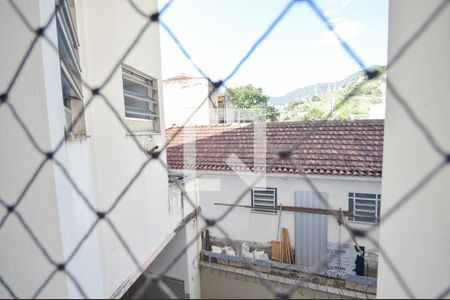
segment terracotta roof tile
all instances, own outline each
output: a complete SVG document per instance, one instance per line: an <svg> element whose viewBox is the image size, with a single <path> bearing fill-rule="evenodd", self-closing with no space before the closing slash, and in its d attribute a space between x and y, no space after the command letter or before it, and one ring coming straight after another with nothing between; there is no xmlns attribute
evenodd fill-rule
<svg viewBox="0 0 450 300"><path fill-rule="evenodd" d="M382 173L382 160L384 120L356 120L354 121L322 121L300 122L280 122L266 123L267 152L262 148L254 150L254 124L232 124L201 126L191 126L181 129L177 127L172 127L166 130L167 141L172 140L167 148L168 166L173 169L185 169L233 171L226 161L233 154L246 164L245 170L265 171L269 173L301 173L300 166L305 174L331 175L338 176L361 176L380 177ZM195 140L195 167L192 163L183 167L183 148L185 144L191 146ZM266 157L266 165L260 166L254 164L255 151L258 157ZM280 159L280 152L291 154L289 159ZM232 162L233 169L239 166L236 162ZM177 130L181 131L174 137Z"/></svg>

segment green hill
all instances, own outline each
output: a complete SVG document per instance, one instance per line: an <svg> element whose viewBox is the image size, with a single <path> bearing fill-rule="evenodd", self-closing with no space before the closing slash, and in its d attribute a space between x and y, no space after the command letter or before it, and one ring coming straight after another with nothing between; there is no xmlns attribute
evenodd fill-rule
<svg viewBox="0 0 450 300"><path fill-rule="evenodd" d="M352 74L341 80L334 82L319 83L317 84L299 88L286 94L286 95L279 97L270 97L270 104L273 105L284 104L290 101L306 98L309 98L315 95L318 96L340 89L343 86L349 83L365 77L365 71L359 71ZM371 70L383 68L380 66L372 66L367 69Z"/></svg>
<svg viewBox="0 0 450 300"><path fill-rule="evenodd" d="M385 85L384 81L386 74L385 66L370 67L370 70L378 70L379 74L377 78L369 80L365 76L365 72L360 72L352 74L340 82L338 88L311 95L305 91L311 87L303 88L303 93L305 96L286 101L284 104L274 105L280 113L280 121L287 121L313 120L328 119L362 119L368 117L370 107L384 102L385 94Z"/></svg>

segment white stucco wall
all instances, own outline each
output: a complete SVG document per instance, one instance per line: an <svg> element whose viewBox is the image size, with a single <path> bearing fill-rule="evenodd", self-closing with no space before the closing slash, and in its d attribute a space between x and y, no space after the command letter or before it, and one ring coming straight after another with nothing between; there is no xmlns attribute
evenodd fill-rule
<svg viewBox="0 0 450 300"><path fill-rule="evenodd" d="M95 222L96 216L89 210L88 210L81 197L69 183L60 170L56 170L56 186L59 193L59 220L60 218L64 253L66 259L71 255L78 243L88 231L91 225ZM100 248L99 233L97 228L84 243L68 266L68 270L73 273L89 297L104 297L102 266ZM96 205L95 196L95 187L94 158L91 151L92 143L90 139L85 140L67 142L65 146L67 158L65 165L66 169L77 185L94 206ZM68 281L69 291L69 297L80 297L79 291L71 281Z"/></svg>
<svg viewBox="0 0 450 300"><path fill-rule="evenodd" d="M165 113L165 125L168 128L175 124L179 126L183 125L186 121L189 115L193 113L202 102L208 97L209 89L209 81L205 78L194 78L196 79L168 81L164 82L163 88L164 98L166 102ZM206 100L196 113L190 120L188 124L191 125L202 125L209 124L210 120L210 105L209 100Z"/></svg>
<svg viewBox="0 0 450 300"><path fill-rule="evenodd" d="M229 235L232 239L265 243L276 240L279 214L272 214L253 212L248 208L235 207L219 224ZM199 180L216 180L218 191L202 191L200 186L200 201L204 216L208 218L218 218L230 207L214 205L214 203L220 203L233 204L248 187L240 177L235 174L223 172L198 172ZM381 193L381 184L380 179L366 178L323 177L311 177L318 190L329 194L329 204L335 209L348 210L348 192L373 193ZM278 204L289 206L295 206L295 191L313 191L301 177L285 175L281 176L267 176L267 187L277 187ZM340 230L335 217L330 215L328 219L328 242L338 243L340 236L342 243L350 238L344 227ZM291 241L294 245L295 231L295 213L287 211L282 212L280 228L285 226L289 230ZM375 246L367 240L357 239L361 246L366 246L366 250L376 250ZM237 204L251 205L251 195L248 191ZM366 229L370 225L354 222L350 222L355 228ZM213 227L209 230L213 236L224 237L218 229ZM376 229L370 234L374 239L378 239L378 233ZM251 175L247 177L248 182L254 182L257 178Z"/></svg>
<svg viewBox="0 0 450 300"><path fill-rule="evenodd" d="M154 272L160 272L170 264L180 252L185 250L181 260L167 275L185 281L185 291L189 294L191 299L199 299L201 295L200 292L200 276L198 264L201 247L201 237L200 232L204 224L200 218L196 217L185 224L183 228L164 249L149 269ZM198 179L192 176L183 179L183 194L177 184L170 184L169 195L171 210L175 213L181 214L184 219L186 217L196 209L201 209L198 188Z"/></svg>
<svg viewBox="0 0 450 300"><path fill-rule="evenodd" d="M162 275L184 281L185 289L185 293L189 293L189 288L188 275L187 268L188 270L188 265L186 253L184 253L172 267L167 271L166 271L169 266L175 259L179 255L181 250L185 247L186 241L186 230L182 229L181 231L177 233L174 237L168 244L161 252L159 256L155 259L146 271L150 273L158 275Z"/></svg>
<svg viewBox="0 0 450 300"><path fill-rule="evenodd" d="M44 44L39 42L35 46L9 94L8 100L14 106L40 147L47 151L54 147L57 139L63 132L62 97L55 97L60 90L54 88L51 82L59 80L59 58ZM0 229L0 272L3 279L18 297L31 297L54 268L48 262L15 216L10 216ZM37 153L6 105L0 105L0 198L9 205L14 204L44 157ZM27 223L41 243L45 245L48 252L55 260L60 261L64 258L61 235L54 167L47 163L16 209ZM3 45L0 49L0 63L2 67L0 74L0 94L5 91L29 47L34 36L15 15L7 1L1 1L0 6L0 37ZM17 5L23 10L25 15L32 25L36 27L43 26L53 11L54 5L53 0L41 1L17 1ZM68 293L67 278L59 274L41 294L42 298L60 295L67 297ZM11 297L4 287L0 284L0 297ZM2 220L6 214L6 210L1 205L0 216ZM59 99L61 104L60 110L52 107ZM49 32L57 33L55 26L50 26ZM54 126L62 123L60 129ZM57 70L56 74L51 70Z"/></svg>
<svg viewBox="0 0 450 300"><path fill-rule="evenodd" d="M200 231L203 225L201 219L197 218L186 225L185 229L186 233L186 244L191 244L187 249L186 256L187 254L187 271L188 275L187 282L188 282L190 298L193 299L201 299L201 286L200 277L199 260L199 256L201 249L201 240Z"/></svg>
<svg viewBox="0 0 450 300"><path fill-rule="evenodd" d="M450 169L448 163L437 175L411 196L407 202L390 217L384 220L380 230L380 243L415 297L435 298L450 285L450 240L447 232L450 227L450 191L448 187L450 175ZM450 4L441 13L395 64L388 68L387 75L388 82L400 93L419 119L446 152L450 153L450 104L449 99L450 91L448 67L450 63ZM383 202L381 218L409 191L427 174L445 159L433 150L423 133L415 125L399 104L394 94L388 88L383 167ZM388 57L390 61L399 50L420 27L442 1L399 0L390 2ZM377 297L382 298L398 298L411 297L400 283L382 255L380 258Z"/></svg>
<svg viewBox="0 0 450 300"><path fill-rule="evenodd" d="M224 94L217 91L213 93L213 85L209 82L207 78L182 78L165 80L163 84L163 88L165 107L165 124L167 129L176 123L177 126L188 125L206 125L219 123L219 113L217 101L218 96ZM238 119L239 110L235 108L233 104L229 99L225 98L224 105L225 123L235 123ZM195 110L196 112L191 118L190 116Z"/></svg>
<svg viewBox="0 0 450 300"><path fill-rule="evenodd" d="M157 161L152 161L145 168L109 217L130 247L140 263L144 263L173 230L180 219L180 215L171 213L169 209L167 173L164 167ZM83 41L86 46L82 56L84 60L85 78L90 85L97 86L107 77L147 20L136 13L128 2L118 1L82 1L83 15ZM140 150L109 108L98 97L87 113L91 115L92 125L91 133L96 164L96 185L97 207L103 211L110 207L147 158ZM101 239L101 251L104 279L104 288L105 296L109 296L137 269L120 242L109 227L102 223L100 227ZM153 22L125 59L124 63L158 80L160 103L161 128L164 132L164 118L159 39L159 27ZM102 91L125 122L123 93L121 69L117 68L110 81ZM160 134L136 136L139 143L143 144L150 137L161 147L166 139ZM157 11L157 1L135 1L147 13ZM165 152L160 157L165 164Z"/></svg>
<svg viewBox="0 0 450 300"><path fill-rule="evenodd" d="M162 275L178 279L184 281L185 290L185 294L189 294L190 299L200 299L200 282L199 265L198 267L199 252L201 245L200 239L196 238L198 230L198 221L195 219L187 223L183 229L177 233L167 246L162 250L160 254L152 263L147 270L151 273ZM178 260L167 272L163 273L169 266L180 254L181 252L182 254ZM194 241L190 247L188 247L186 251L183 251L188 243Z"/></svg>
<svg viewBox="0 0 450 300"><path fill-rule="evenodd" d="M109 108L98 97L85 113L88 138L66 142L56 156L95 208L103 212L110 207L146 159ZM97 217L89 210L58 168L53 163L47 163L17 209L51 256L58 262L64 262ZM169 210L167 172L161 164L153 160L142 172L109 217L141 264L148 263L157 255L159 246L170 237L183 214ZM83 80L94 87L102 83L147 20L136 13L127 1L81 1L76 1L78 29ZM8 97L41 147L46 151L54 149L64 134L64 116L58 54L46 43L38 42ZM110 297L119 286L138 270L110 228L102 221L84 243L67 267L80 284L89 297ZM13 215L0 230L0 274L19 297L31 297L53 269ZM5 105L0 105L0 112L0 167L0 196L7 204L15 201L41 160ZM21 22L5 0L0 5L0 37L7 47L0 47L0 60L3 69L0 75L0 93L5 90L33 37ZM158 26L153 23L123 62L157 79L159 84L162 133L164 128L161 68ZM42 26L54 10L55 0L16 1L34 27ZM39 296L48 297L76 298L81 296L71 281L62 273L58 273ZM124 122L124 106L121 71L119 67L102 91ZM145 134L136 137L142 145L151 137L160 146L166 141L162 134ZM157 11L157 1L134 1L147 13ZM47 36L57 45L56 26L54 22L46 31ZM9 297L8 293L0 284L0 296ZM4 218L6 211L1 205L0 218ZM85 101L90 98L89 91L84 89ZM160 157L165 164L165 152Z"/></svg>

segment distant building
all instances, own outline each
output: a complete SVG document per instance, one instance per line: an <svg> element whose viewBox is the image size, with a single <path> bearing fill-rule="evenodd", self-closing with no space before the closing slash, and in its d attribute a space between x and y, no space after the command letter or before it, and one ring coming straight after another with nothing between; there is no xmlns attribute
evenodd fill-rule
<svg viewBox="0 0 450 300"><path fill-rule="evenodd" d="M284 211L280 214L278 206L329 209L336 213L341 210L349 214L348 221L354 228L367 229L375 225L375 229L369 236L378 241L378 229L381 201L381 181L384 125L382 120L278 122L263 124L264 137L258 136L258 124L232 124L185 127L168 146L168 163L172 171L194 172L200 183L199 196L203 214L208 218L216 219L233 206L228 215L220 221L220 226L233 239L250 243L267 243L277 239L279 224L288 229L295 248L295 263L309 268L317 263L330 252L354 245L344 227L339 225L335 215ZM357 238L359 245L365 247L366 257L370 262L370 268L365 268L364 274L373 276L376 272L377 246L368 239ZM340 268L343 272L354 273L338 261L329 262L328 268ZM279 159L277 152L292 148L291 159ZM224 238L223 232L214 227L209 230L213 236ZM195 156L186 157L185 146L195 147ZM178 128L166 129L166 139L171 139ZM314 189L306 182L303 171L321 194L313 193ZM256 143L264 138L268 141L264 148ZM253 182L265 172L265 182ZM201 190L202 182L208 182L208 190ZM330 207L326 207L319 197L327 199Z"/></svg>
<svg viewBox="0 0 450 300"><path fill-rule="evenodd" d="M214 91L214 86L207 78L201 77L192 77L184 75L174 77L163 80L163 92L165 107L165 123L167 128L175 124L179 126L185 124L189 116L195 111L197 111L193 117L189 121L188 125L203 125L229 123L236 122L237 118L237 114L231 101L222 93L218 91Z"/></svg>

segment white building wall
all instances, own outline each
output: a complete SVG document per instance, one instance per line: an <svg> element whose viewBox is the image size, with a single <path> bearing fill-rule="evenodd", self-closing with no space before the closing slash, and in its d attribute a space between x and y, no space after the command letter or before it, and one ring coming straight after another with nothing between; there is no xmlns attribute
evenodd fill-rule
<svg viewBox="0 0 450 300"><path fill-rule="evenodd" d="M196 217L184 225L182 230L177 236L181 233L184 238L178 238L177 242L172 243L166 247L168 253L160 253L165 258L160 262L166 266L185 248L183 256L185 270L174 270L168 275L177 278L183 279L185 282L186 291L190 296L191 299L199 299L201 295L200 290L199 258L201 249L201 237L200 232L204 224L201 218ZM198 180L193 173L189 175L183 181L183 193L177 185L171 185L172 199L171 206L173 210L180 214L182 218L188 217L195 209L199 209L201 214L202 209L200 202L198 186Z"/></svg>
<svg viewBox="0 0 450 300"><path fill-rule="evenodd" d="M235 108L231 100L228 99L230 98L225 97L225 123L233 123L238 122L240 109Z"/></svg>
<svg viewBox="0 0 450 300"><path fill-rule="evenodd" d="M8 101L12 104L39 146L45 151L53 149L64 134L64 117L60 84L55 86L53 82L60 82L59 73L59 57L46 43L38 42L33 49L8 96ZM15 216L11 214L0 229L0 270L2 278L10 287L17 297L31 297L44 282L46 278L54 269L41 252ZM24 196L16 210L21 216L51 257L56 261L64 261L65 253L59 213L61 203L58 198L63 194L67 195L66 201L71 201L70 193L64 193L58 188L55 168L51 163L47 163ZM0 105L0 138L2 146L0 148L0 196L3 201L11 205L17 200L43 158L34 148L6 105ZM4 92L23 59L34 37L16 15L7 1L1 1L0 6L0 37L3 45L0 49L0 59L2 67L0 74L0 93ZM50 0L40 1L15 1L18 6L35 29L44 25L54 10L54 1ZM44 297L69 296L68 278L59 272L39 296ZM48 36L52 39L56 37L56 27L53 23L47 30ZM57 158L67 163L64 145ZM0 284L0 297L12 297ZM1 205L0 217L3 221L7 211Z"/></svg>
<svg viewBox="0 0 450 300"><path fill-rule="evenodd" d="M187 281L189 288L190 299L201 299L201 289L200 274L199 263L201 247L201 240L200 231L203 225L201 219L197 218L186 225L185 229L186 233L186 244L190 245L187 249L186 256L187 254L187 268L188 276Z"/></svg>
<svg viewBox="0 0 450 300"><path fill-rule="evenodd" d="M185 290L185 294L189 293L188 268L188 263L187 259L186 252L183 253L172 267L169 270L169 265L173 263L180 253L184 248L186 244L186 230L182 229L181 231L177 233L164 249L162 250L160 254L152 263L146 271L152 274L158 275L162 275L184 281Z"/></svg>
<svg viewBox="0 0 450 300"><path fill-rule="evenodd" d="M185 125L202 125L219 124L219 119L218 96L224 94L217 91L213 92L214 88L207 78L197 77L199 78L174 78L165 80L163 86L164 97L166 106L165 111L165 121L166 129L174 125L180 126ZM225 97L224 108L223 107L225 117L224 122L229 123L237 122L239 118L239 109L236 109L231 101Z"/></svg>
<svg viewBox="0 0 450 300"><path fill-rule="evenodd" d="M87 207L81 197L69 183L65 178L60 170L56 170L56 185L59 192L59 213L64 249L64 255L66 259L70 256L79 242L88 231L90 227L95 221L96 217ZM102 268L99 236L98 231L96 228L84 243L68 266L68 270L75 276L89 297L104 297L103 283L104 277L102 272ZM95 178L92 153L91 151L92 143L90 139L74 141L67 142L65 146L68 161L65 165L68 172L74 181L91 203L96 207L95 194ZM68 280L69 292L69 297L72 298L81 296L74 283Z"/></svg>
<svg viewBox="0 0 450 300"><path fill-rule="evenodd" d="M156 251L161 243L166 240L180 219L179 214L172 214L169 209L167 171L156 159L147 165L109 217L136 257L140 264L148 263L147 259ZM115 1L82 1L83 29L83 41L86 46L82 56L86 82L94 87L100 85L110 73L115 63L119 61L138 33L149 20L139 16L127 1ZM97 207L101 210L108 210L128 183L138 171L147 158L137 146L113 113L105 104L101 98L97 98L87 112L93 122L91 131L96 168L96 185ZM100 226L101 240L101 251L104 279L104 296L109 297L137 268L109 226L102 222ZM158 80L159 97L161 105L163 100L159 40L159 27L153 22L125 59L124 63ZM137 125L124 117L124 106L121 70L119 66L114 73L110 81L102 91L124 122L130 126ZM150 137L161 147L165 144L165 137L159 133L149 134L140 132L136 138L142 146ZM134 1L142 10L148 13L157 11L157 1L142 1ZM161 129L164 133L164 109L160 104ZM147 121L136 121L142 123L134 129L141 131ZM166 164L165 152L159 158Z"/></svg>
<svg viewBox="0 0 450 300"><path fill-rule="evenodd" d="M385 118L386 104L387 103L380 103L374 105L369 108L369 119L383 119Z"/></svg>
<svg viewBox="0 0 450 300"><path fill-rule="evenodd" d="M90 211L82 198L65 177L61 171L56 169L56 187L58 192L59 206L59 217L61 224L61 229L65 260L68 259L95 221L97 216ZM87 130L88 137L74 140L70 139L65 143L61 152L66 155L66 159L62 162L68 173L77 186L93 207L97 207L96 190L96 170L94 152L94 141L91 134L93 126L92 121L93 117L88 108L84 117ZM102 268L102 261L100 249L99 230L95 229L79 249L67 268L74 276L88 297L104 297L105 292L103 283L105 279ZM56 80L49 80L50 85L58 92L53 97L58 102L53 105L53 114L61 119L59 124L54 124L54 127L59 129L64 128L62 101L61 97L62 93L60 84L53 84L61 82L58 54L54 54L56 58L56 68L47 71L55 76ZM80 44L80 56L84 53L87 47L84 40L83 3L76 0L77 27ZM69 298L76 298L82 296L72 281L68 280ZM56 31L51 32L53 44L57 45L57 36ZM87 69L83 66L82 78L86 80ZM85 104L88 91L83 87L84 100ZM84 57L80 57L81 66L85 65ZM61 139L64 133L60 132L58 139ZM49 6L53 8L54 2L50 1Z"/></svg>
<svg viewBox="0 0 450 300"><path fill-rule="evenodd" d="M185 294L188 294L191 299L197 299L201 298L200 289L199 259L199 255L201 248L201 242L199 234L198 236L199 228L198 219L193 219L186 224L173 238L161 252L159 256L154 260L147 270L151 273L171 277L184 281L185 290ZM169 269L169 265L173 263L177 257L178 261ZM191 245L187 249L186 247L187 243Z"/></svg>
<svg viewBox="0 0 450 300"><path fill-rule="evenodd" d="M65 167L82 192L96 209L103 211L110 207L147 158L142 153L101 98L97 98L85 112L88 138L66 141L56 156ZM53 259L58 262L66 261L96 218L55 165L50 161L45 166L17 209ZM171 236L182 215L169 211L167 171L158 161L151 161L142 172L109 217L141 264L149 264L156 255L158 247ZM147 20L136 13L127 1L88 1L76 0L78 29L83 79L91 86L97 86L103 82ZM40 146L46 151L53 150L64 135L64 114L60 78L59 55L47 44L41 41L36 45L9 95L10 100ZM118 287L138 270L106 222L100 223L67 266L89 297L110 297ZM53 269L17 220L13 215L0 230L0 274L19 297L31 297ZM5 105L0 105L0 141L0 198L10 204L14 203L42 159L37 153ZM6 47L0 48L1 71L0 76L0 93L5 90L34 36L24 26L5 0L0 5L0 37ZM164 133L162 85L158 26L153 23L123 62L159 80L161 129ZM55 0L15 1L35 28L42 27L54 11ZM102 91L124 122L134 125L138 123L125 119L121 71L119 67ZM48 297L76 298L81 296L71 281L62 272L57 274L39 296ZM165 139L162 134L141 133L136 139L142 144L152 137L158 145L164 145ZM157 1L134 1L147 13L157 11ZM48 37L57 45L56 26L54 22L46 31ZM9 297L7 290L0 284L0 297ZM6 210L0 205L0 219L5 216ZM89 91L84 89L85 101L90 97ZM163 152L160 157L164 164L167 156ZM139 124L135 127L141 130L147 124Z"/></svg>
<svg viewBox="0 0 450 300"><path fill-rule="evenodd" d="M187 284L189 288L189 294L191 299L201 299L201 292L200 271L199 267L200 251L202 250L201 231L205 225L201 217L197 217L185 225L184 231L186 235L185 246L187 246L186 254L187 266ZM184 210L186 215L195 208L199 209L201 215L202 213L203 207L201 207L198 178L191 176L184 185L185 193Z"/></svg>
<svg viewBox="0 0 450 300"><path fill-rule="evenodd" d="M210 84L206 78L193 78L195 79L166 81L163 86L164 98L166 102L165 113L165 125L168 128L175 124L179 126L184 125L190 115L202 104L196 113L192 117L187 124L190 125L205 125L210 124L211 111L210 113L211 104L208 98L210 90Z"/></svg>
<svg viewBox="0 0 450 300"><path fill-rule="evenodd" d="M450 169L448 163L437 175L410 197L406 204L402 205L392 216L384 220L380 230L380 242L384 250L415 297L434 298L450 286L450 262L449 258L450 244L448 233L450 226L450 191L449 187ZM450 152L450 103L448 99L450 92L448 66L450 66L450 41L449 37L450 19L450 5L448 5L402 56L397 62L388 69L388 82L400 93L419 119L434 137L439 146L448 153ZM436 153L424 135L411 120L399 104L394 94L388 88L387 93L387 110L385 124L385 140L383 166L383 201L381 218L397 204L399 199L418 184L422 178L445 159ZM401 48L443 1L398 0L390 2L390 7L388 56L390 61ZM397 298L412 297L400 283L385 259L381 255L379 264L378 298Z"/></svg>
<svg viewBox="0 0 450 300"><path fill-rule="evenodd" d="M252 241L266 243L277 239L277 233L279 214L253 212L248 208L234 207L226 217L219 222L219 226L225 230L233 240ZM200 201L203 213L205 217L214 219L219 217L231 207L215 205L214 203L235 204L238 198L249 188L240 177L233 173L197 172L200 176L199 180L215 179L218 187L218 191L202 191L200 184ZM329 202L333 209L348 210L348 192L373 193L381 193L381 184L380 179L362 178L327 177L311 177L318 190L329 194ZM267 187L277 187L278 204L289 206L295 206L295 191L313 191L301 177L282 175L278 176L267 176ZM344 228L339 228L335 217L330 215L328 219L328 241L334 243L343 242L351 238ZM295 232L295 212L283 211L281 218L280 228L284 227L288 228L292 244L294 244ZM366 246L367 250L374 251L377 247L367 240L357 239L361 246ZM237 204L246 205L251 205L251 195L248 191ZM212 236L225 237L222 233L213 226L210 230ZM350 222L356 228L365 229L371 226L362 223ZM257 178L249 174L246 182L254 182ZM377 241L378 233L376 229L371 235Z"/></svg>

